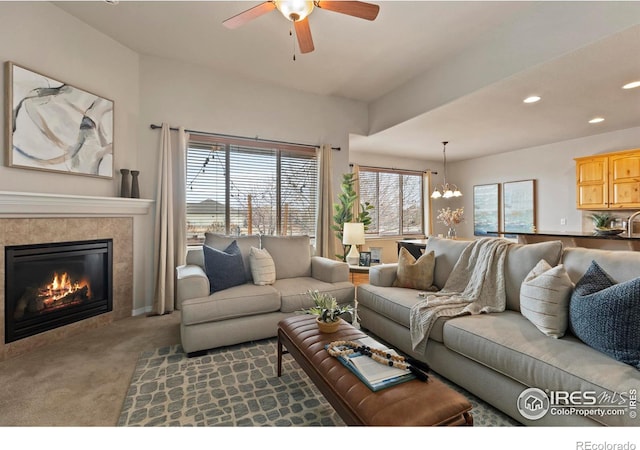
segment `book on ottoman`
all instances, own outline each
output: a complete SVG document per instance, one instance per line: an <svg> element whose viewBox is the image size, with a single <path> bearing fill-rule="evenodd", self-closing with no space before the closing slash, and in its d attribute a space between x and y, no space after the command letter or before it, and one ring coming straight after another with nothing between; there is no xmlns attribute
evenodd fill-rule
<svg viewBox="0 0 640 450"><path fill-rule="evenodd" d="M349 354L337 356L338 360L351 371L364 383L373 391L377 391L392 386L414 379L415 375L408 370L389 366L376 361L370 357L357 352ZM397 355L396 351L387 347L370 337L366 337L358 340L360 344L369 347L382 350L390 354ZM337 349L342 349L339 345Z"/></svg>

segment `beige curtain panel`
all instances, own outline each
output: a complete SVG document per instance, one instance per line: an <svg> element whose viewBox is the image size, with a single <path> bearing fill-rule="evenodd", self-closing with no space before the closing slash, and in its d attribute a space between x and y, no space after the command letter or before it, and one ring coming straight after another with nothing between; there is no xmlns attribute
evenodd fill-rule
<svg viewBox="0 0 640 450"><path fill-rule="evenodd" d="M186 197L185 166L188 135L183 127L179 128L176 138L177 142L172 144L172 137L169 125L164 122L162 125L156 196L155 234L154 235L155 248L154 269L155 284L153 306L153 312L158 315L169 313L175 309L175 271L177 266L185 264L186 252Z"/></svg>
<svg viewBox="0 0 640 450"><path fill-rule="evenodd" d="M333 214L332 163L332 149L330 145L324 145L317 149L318 159L318 169L319 173L318 182L318 208L316 230L316 255L330 258L334 258L335 252L335 237L331 226L333 222Z"/></svg>

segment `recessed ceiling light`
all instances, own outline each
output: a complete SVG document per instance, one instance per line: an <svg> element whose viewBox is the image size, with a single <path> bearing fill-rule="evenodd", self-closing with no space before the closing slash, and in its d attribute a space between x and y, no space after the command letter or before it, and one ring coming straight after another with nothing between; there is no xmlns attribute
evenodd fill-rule
<svg viewBox="0 0 640 450"><path fill-rule="evenodd" d="M589 119L589 123L593 124L603 122L605 119L601 117L597 117L590 120Z"/></svg>
<svg viewBox="0 0 640 450"><path fill-rule="evenodd" d="M626 89L631 89L635 88L640 87L640 80L638 81L634 81L626 84L621 88Z"/></svg>
<svg viewBox="0 0 640 450"><path fill-rule="evenodd" d="M541 97L537 96L530 96L523 100L524 103L533 103L537 102L541 100Z"/></svg>

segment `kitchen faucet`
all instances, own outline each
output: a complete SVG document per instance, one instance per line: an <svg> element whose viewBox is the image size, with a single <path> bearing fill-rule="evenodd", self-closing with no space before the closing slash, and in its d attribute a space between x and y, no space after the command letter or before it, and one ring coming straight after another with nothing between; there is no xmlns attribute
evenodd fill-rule
<svg viewBox="0 0 640 450"><path fill-rule="evenodd" d="M640 211L637 211L631 215L628 219L627 224L627 235L630 239L631 238L633 233L633 222L635 218L639 215L640 215Z"/></svg>

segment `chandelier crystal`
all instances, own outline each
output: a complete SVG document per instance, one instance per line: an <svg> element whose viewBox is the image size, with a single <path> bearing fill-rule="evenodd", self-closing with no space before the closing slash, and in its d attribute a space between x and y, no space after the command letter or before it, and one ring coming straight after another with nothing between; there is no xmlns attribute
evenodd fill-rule
<svg viewBox="0 0 640 450"><path fill-rule="evenodd" d="M463 195L456 185L447 183L446 177L447 173L446 152L446 146L448 143L448 141L443 141L443 148L444 176L443 183L440 190L436 187L430 197L435 199L441 197L447 199L454 197L460 197Z"/></svg>

